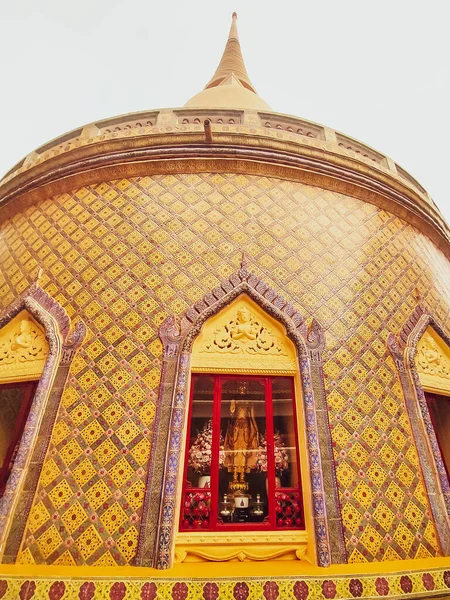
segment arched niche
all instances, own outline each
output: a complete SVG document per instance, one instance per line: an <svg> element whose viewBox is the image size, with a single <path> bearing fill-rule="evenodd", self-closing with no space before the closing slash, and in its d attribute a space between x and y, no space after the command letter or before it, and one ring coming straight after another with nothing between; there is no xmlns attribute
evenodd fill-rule
<svg viewBox="0 0 450 600"><path fill-rule="evenodd" d="M61 397L72 360L86 333L86 328L80 320L72 330L70 320L64 309L35 282L0 315L0 338L5 342L5 346L0 346L0 379L7 380L9 371L11 381L20 381L22 377L38 378L37 384L5 491L0 501L0 553L5 564L15 562L20 546L26 522L32 503ZM27 374L25 364L27 355L30 360Z"/></svg>
<svg viewBox="0 0 450 600"><path fill-rule="evenodd" d="M0 497L3 496L17 453L38 383L41 377L48 354L48 344L44 330L28 310L23 310L0 330Z"/></svg>
<svg viewBox="0 0 450 600"><path fill-rule="evenodd" d="M315 551L313 561L322 566L347 562L326 403L322 365L322 354L324 347L324 333L315 320L308 326L296 309L243 265L240 270L186 311L179 324L174 317L169 317L160 327L160 336L164 350L162 373L155 425L156 436L150 461L141 527L135 564L165 569L173 565L175 554L175 543L179 520L181 458L186 425L191 369L197 358L197 351L192 362L197 337L201 346L203 326L209 332L208 322L237 300L250 301L262 318L283 335L295 350L291 357L295 357L289 368L295 369L301 389L299 395L306 439L305 450L309 480L311 515L311 538Z"/></svg>
<svg viewBox="0 0 450 600"><path fill-rule="evenodd" d="M388 337L388 345L397 367L414 438L432 515L442 553L450 556L450 485L448 472L435 428L429 404L430 398L436 394L446 401L450 393L450 338L436 319L418 304L397 337L391 332Z"/></svg>
<svg viewBox="0 0 450 600"><path fill-rule="evenodd" d="M441 395L450 396L450 348L444 340L431 325L428 325L419 340L417 346L417 352L415 358L415 364L421 385L424 391Z"/></svg>
<svg viewBox="0 0 450 600"><path fill-rule="evenodd" d="M221 389L236 387L237 393L229 407L224 403L222 421L232 427L232 416L239 405L247 412L251 406L251 413L244 422L248 421L259 444L266 439L269 415L264 406L269 401L270 419L274 422L273 411L276 405L272 399L272 390L285 387L287 395L292 388L292 401L284 402L283 409L291 415L282 424L284 438L290 440L289 469L293 483L286 484L287 488L295 487L287 494L274 488L269 496L267 473L260 473L254 468L240 474L243 482L246 478L254 482L248 490L254 501L258 492L266 499L263 505L267 523L262 526L259 522L247 523L241 531L236 531L233 524L218 524L207 532L198 522L195 530L184 530L180 521L180 530L175 533L175 562L189 561L268 560L276 558L286 560L307 559L314 563L315 553L313 515L305 430L301 381L296 347L287 335L284 325L265 311L244 292L204 323L192 346L191 373L188 397L192 400L192 390L202 381L216 381ZM293 525L285 530L283 525L277 526L275 517L270 526L267 522L277 497L291 498L290 494L302 497L298 510L298 529ZM216 482L205 492L210 499L212 514L219 511L222 498L218 492L220 477L231 485L233 477L231 465L229 470L225 467L216 471ZM194 497L190 487L183 486L186 461L181 458L177 488L185 488L178 499L177 512L181 515L186 498ZM210 429L220 428L220 415L213 411L214 405L201 403L197 405ZM191 425L188 420L182 445L182 453L188 453L187 445ZM248 385L261 397L257 402L249 392L248 401L243 398ZM263 390L270 387L270 399ZM195 485L195 473L188 486ZM279 434L279 443L283 444L283 437ZM300 469L296 461L300 457ZM225 448L228 441L224 435ZM189 412L193 412L191 401ZM248 508L247 519L251 515Z"/></svg>

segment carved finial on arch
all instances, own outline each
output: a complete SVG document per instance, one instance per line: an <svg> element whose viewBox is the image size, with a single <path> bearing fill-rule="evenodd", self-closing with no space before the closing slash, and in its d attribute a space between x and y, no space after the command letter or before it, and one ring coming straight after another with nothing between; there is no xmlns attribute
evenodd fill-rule
<svg viewBox="0 0 450 600"><path fill-rule="evenodd" d="M171 315L166 318L160 326L159 331L159 336L163 346L164 358L174 357L178 354L180 342L181 342L181 329L178 323L175 315Z"/></svg>
<svg viewBox="0 0 450 600"><path fill-rule="evenodd" d="M393 332L389 332L387 339L387 341L388 347L394 357L394 358L398 358L401 359L402 357L402 351L399 342L397 338L394 334Z"/></svg>
<svg viewBox="0 0 450 600"><path fill-rule="evenodd" d="M41 287L41 282L43 278L44 271L42 267L39 267L37 278L35 283L37 287Z"/></svg>
<svg viewBox="0 0 450 600"><path fill-rule="evenodd" d="M241 263L239 271L239 275L243 281L247 279L249 275L248 264L248 258L245 252L246 251L242 251Z"/></svg>
<svg viewBox="0 0 450 600"><path fill-rule="evenodd" d="M325 340L324 331L322 327L318 321L313 318L311 323L307 330L306 339L308 346L309 350L315 350L322 351L325 346Z"/></svg>
<svg viewBox="0 0 450 600"><path fill-rule="evenodd" d="M311 361L318 362L322 362L322 354L325 347L325 336L323 328L317 320L314 318L308 327L305 322L301 329L301 335L305 341L307 352Z"/></svg>
<svg viewBox="0 0 450 600"><path fill-rule="evenodd" d="M76 323L74 328L70 332L67 337L64 344L63 349L61 361L62 364L70 364L76 351L81 345L86 335L87 331L86 325L81 320Z"/></svg>

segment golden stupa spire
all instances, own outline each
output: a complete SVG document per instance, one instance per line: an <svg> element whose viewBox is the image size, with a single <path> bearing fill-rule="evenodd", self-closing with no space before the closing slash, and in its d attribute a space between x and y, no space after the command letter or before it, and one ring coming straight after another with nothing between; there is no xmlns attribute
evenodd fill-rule
<svg viewBox="0 0 450 600"><path fill-rule="evenodd" d="M186 103L185 107L208 108L227 108L244 109L271 110L267 104L257 93L248 75L242 55L237 28L237 13L233 12L231 26L227 42L220 62L212 78L201 92L197 94Z"/></svg>
<svg viewBox="0 0 450 600"><path fill-rule="evenodd" d="M233 75L237 78L242 85L253 92L257 93L249 78L242 55L239 39L237 25L237 13L233 12L232 17L232 21L227 43L220 62L213 77L205 87L205 89L217 86L224 82L229 77Z"/></svg>

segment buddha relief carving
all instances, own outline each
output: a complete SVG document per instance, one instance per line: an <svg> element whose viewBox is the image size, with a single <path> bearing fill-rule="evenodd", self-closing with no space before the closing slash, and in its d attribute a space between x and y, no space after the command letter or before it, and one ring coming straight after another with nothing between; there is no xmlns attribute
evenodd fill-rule
<svg viewBox="0 0 450 600"><path fill-rule="evenodd" d="M433 337L427 332L426 332L418 344L416 362L418 371L422 373L450 379L450 359L446 356Z"/></svg>
<svg viewBox="0 0 450 600"><path fill-rule="evenodd" d="M45 334L37 322L25 311L23 311L9 323L0 330L0 382L5 379L10 380L26 378L39 378L48 353L48 345Z"/></svg>
<svg viewBox="0 0 450 600"><path fill-rule="evenodd" d="M202 352L242 354L257 355L255 354L285 356L286 352L280 343L276 335L254 314L245 306L239 308L232 319L217 329L208 337L203 342Z"/></svg>

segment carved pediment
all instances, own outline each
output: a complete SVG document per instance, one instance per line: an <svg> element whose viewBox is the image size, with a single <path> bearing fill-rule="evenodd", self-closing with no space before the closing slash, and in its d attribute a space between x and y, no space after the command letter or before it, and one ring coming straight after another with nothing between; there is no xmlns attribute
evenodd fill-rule
<svg viewBox="0 0 450 600"><path fill-rule="evenodd" d="M0 330L0 383L38 379L40 378L48 353L48 344L43 329L27 311L23 310Z"/></svg>
<svg viewBox="0 0 450 600"><path fill-rule="evenodd" d="M192 368L197 371L233 372L284 373L292 373L296 372L295 350L293 344L287 337L282 325L264 311L245 294L238 298L227 307L207 321L194 344L193 351Z"/></svg>
<svg viewBox="0 0 450 600"><path fill-rule="evenodd" d="M257 354L264 355L271 354L276 356L287 355L287 353L278 339L275 333L254 313L249 310L245 305L236 309L236 311L229 321L223 324L217 329L204 341L201 352L211 352L254 355Z"/></svg>
<svg viewBox="0 0 450 600"><path fill-rule="evenodd" d="M450 393L450 349L441 337L430 327L428 327L419 342L417 347L416 366L422 386L426 390L438 393Z"/></svg>

